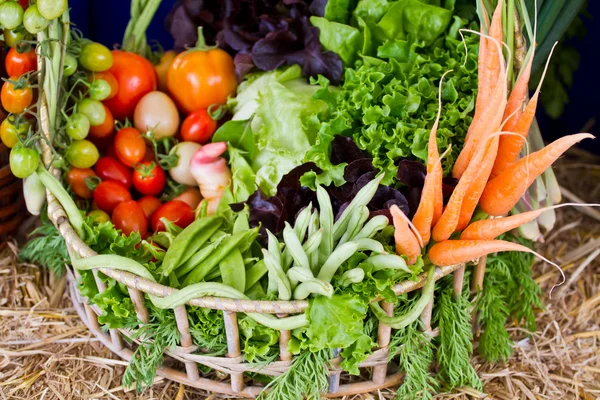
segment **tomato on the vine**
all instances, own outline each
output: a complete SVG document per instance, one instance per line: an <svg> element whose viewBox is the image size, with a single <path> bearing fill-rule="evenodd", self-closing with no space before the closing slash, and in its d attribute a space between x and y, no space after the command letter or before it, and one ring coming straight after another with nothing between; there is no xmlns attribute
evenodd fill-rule
<svg viewBox="0 0 600 400"><path fill-rule="evenodd" d="M101 101L105 100L110 96L112 88L108 82L102 79L96 79L90 84L89 93L90 98L94 100Z"/></svg>
<svg viewBox="0 0 600 400"><path fill-rule="evenodd" d="M216 130L217 121L213 120L206 109L198 109L186 117L181 127L181 134L183 141L189 141L201 144L209 143Z"/></svg>
<svg viewBox="0 0 600 400"><path fill-rule="evenodd" d="M165 226L161 219L164 218L182 228L186 227L194 221L194 213L191 207L187 204L181 201L173 200L162 205L151 217L153 231L157 232L165 230Z"/></svg>
<svg viewBox="0 0 600 400"><path fill-rule="evenodd" d="M35 71L37 67L37 57L34 49L28 51L20 53L16 48L11 48L7 54L5 60L5 68L9 76L14 76L19 77L23 75L28 72Z"/></svg>
<svg viewBox="0 0 600 400"><path fill-rule="evenodd" d="M133 185L138 192L144 195L151 196L155 196L161 193L164 188L166 181L165 171L155 162L142 162L135 165L133 176Z"/></svg>
<svg viewBox="0 0 600 400"><path fill-rule="evenodd" d="M33 100L33 92L31 87L27 81L18 79L20 77L12 76L3 84L0 96L3 108L10 113L17 114L21 114L26 108L30 106Z"/></svg>
<svg viewBox="0 0 600 400"><path fill-rule="evenodd" d="M90 122L88 118L84 114L80 113L74 113L70 118L66 126L66 131L68 136L76 140L80 140L85 139L90 131Z"/></svg>
<svg viewBox="0 0 600 400"><path fill-rule="evenodd" d="M91 199L93 196L93 192L88 186L88 182L90 178L96 177L96 175L92 169L88 168L81 168L71 167L68 171L66 175L65 179L67 183L70 187L73 192L79 197L83 199Z"/></svg>
<svg viewBox="0 0 600 400"><path fill-rule="evenodd" d="M23 17L23 24L26 30L30 33L34 35L42 31L47 28L50 22L49 20L43 17L39 11L37 4L33 4L25 10Z"/></svg>
<svg viewBox="0 0 600 400"><path fill-rule="evenodd" d="M7 29L15 29L20 25L23 20L24 14L23 8L14 2L7 1L0 4L0 24Z"/></svg>
<svg viewBox="0 0 600 400"><path fill-rule="evenodd" d="M113 64L113 57L111 51L105 46L99 43L89 42L82 47L79 58L79 62L82 67L90 71L97 72L105 71L111 68Z"/></svg>
<svg viewBox="0 0 600 400"><path fill-rule="evenodd" d="M36 4L37 4L40 14L45 18L49 20L53 20L61 16L65 11L67 7L67 0L37 0Z"/></svg>
<svg viewBox="0 0 600 400"><path fill-rule="evenodd" d="M115 136L114 141L115 151L118 158L124 165L131 167L143 160L146 152L146 145L144 139L138 130L134 128L128 127L120 130Z"/></svg>
<svg viewBox="0 0 600 400"><path fill-rule="evenodd" d="M88 98L84 98L78 102L79 111L88 117L91 126L98 126L105 122L106 118L106 113L105 108L101 102Z"/></svg>
<svg viewBox="0 0 600 400"><path fill-rule="evenodd" d="M93 195L94 201L99 209L111 214L117 205L122 202L131 200L132 198L130 193L127 188L118 182L112 181L102 181L94 190Z"/></svg>
<svg viewBox="0 0 600 400"><path fill-rule="evenodd" d="M145 196L138 200L138 203L142 208L147 219L149 220L156 211L160 208L162 203L158 198L150 196Z"/></svg>
<svg viewBox="0 0 600 400"><path fill-rule="evenodd" d="M114 124L114 119L112 114L110 110L106 106L102 104L104 109L105 117L104 121L100 124L95 126L91 126L89 133L91 138L97 139L101 139L106 138L110 136L114 133L115 129Z"/></svg>
<svg viewBox="0 0 600 400"><path fill-rule="evenodd" d="M85 140L74 140L69 147L65 156L68 162L73 166L79 168L90 168L99 160L99 153L97 147L92 142Z"/></svg>
<svg viewBox="0 0 600 400"><path fill-rule="evenodd" d="M19 143L19 137L24 138L26 135L31 125L28 121L24 119L17 122L14 117L8 116L10 117L5 118L0 125L0 139L8 148L12 148Z"/></svg>
<svg viewBox="0 0 600 400"><path fill-rule="evenodd" d="M132 170L118 160L114 158L106 156L102 156L97 162L94 167L96 174L104 181L112 180L120 183L128 189L132 187Z"/></svg>
<svg viewBox="0 0 600 400"><path fill-rule="evenodd" d="M107 82L110 86L110 93L108 97L103 100L107 100L112 98L116 95L118 91L119 85L114 75L109 71L103 71L101 72L90 72L88 75L88 82L93 83L97 80L103 80Z"/></svg>
<svg viewBox="0 0 600 400"><path fill-rule="evenodd" d="M16 47L20 41L25 39L25 34L24 30L20 29L10 30L12 29L6 29L6 27L3 31L4 39L6 45L10 47Z"/></svg>
<svg viewBox="0 0 600 400"><path fill-rule="evenodd" d="M14 176L22 179L26 178L35 172L39 166L40 160L39 152L35 149L24 147L20 144L18 144L12 148L9 157L10 168Z"/></svg>
<svg viewBox="0 0 600 400"><path fill-rule="evenodd" d="M67 53L64 58L63 75L67 77L71 76L76 72L77 68L77 59L72 55Z"/></svg>
<svg viewBox="0 0 600 400"><path fill-rule="evenodd" d="M143 96L151 91L156 90L157 84L157 76L153 65L148 60L141 56L134 53L118 50L112 50L113 64L110 71L116 79L118 84L118 91L115 97L105 101L105 103L112 112L116 119L121 120L132 117L136 105Z"/></svg>
<svg viewBox="0 0 600 400"><path fill-rule="evenodd" d="M115 208L112 214L112 222L116 228L121 230L123 234L128 236L134 232L138 232L144 238L148 232L148 221L141 207L136 201L131 200L119 203Z"/></svg>

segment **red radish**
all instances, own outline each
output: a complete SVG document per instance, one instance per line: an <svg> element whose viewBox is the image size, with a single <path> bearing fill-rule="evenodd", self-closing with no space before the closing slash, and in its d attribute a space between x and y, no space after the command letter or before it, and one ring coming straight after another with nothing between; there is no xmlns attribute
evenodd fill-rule
<svg viewBox="0 0 600 400"><path fill-rule="evenodd" d="M214 214L219 204L221 198L224 192L231 184L231 173L227 165L227 161L220 156L227 150L227 143L223 142L216 142L204 146L193 155L190 164L190 171L197 182L202 196L208 203L207 211L209 215Z"/></svg>

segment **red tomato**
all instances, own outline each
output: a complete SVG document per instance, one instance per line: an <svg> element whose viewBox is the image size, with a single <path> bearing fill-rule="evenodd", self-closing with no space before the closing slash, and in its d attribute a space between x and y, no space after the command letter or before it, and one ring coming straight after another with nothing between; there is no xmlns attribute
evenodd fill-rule
<svg viewBox="0 0 600 400"><path fill-rule="evenodd" d="M114 123L114 119L112 114L110 110L104 105L106 115L104 121L100 125L94 126L90 126L89 133L89 137L96 139L100 139L108 137L113 134L115 130Z"/></svg>
<svg viewBox="0 0 600 400"><path fill-rule="evenodd" d="M183 141L189 141L196 142L200 144L205 144L209 142L216 130L217 125L217 121L213 120L206 109L199 109L188 115L181 127L181 134Z"/></svg>
<svg viewBox="0 0 600 400"><path fill-rule="evenodd" d="M124 165L131 167L143 160L146 152L146 144L141 134L134 128L128 127L120 130L116 135L114 141L115 151L118 158Z"/></svg>
<svg viewBox="0 0 600 400"><path fill-rule="evenodd" d="M20 114L33 103L33 91L30 85L25 82L19 81L19 77L11 76L9 80L4 82L0 94L0 98L3 108L10 113L16 114Z"/></svg>
<svg viewBox="0 0 600 400"><path fill-rule="evenodd" d="M79 197L83 199L90 199L93 197L93 193L86 184L86 180L91 177L96 177L96 175L92 169L88 168L82 169L74 167L71 167L67 173L65 178L67 183L70 187L73 192Z"/></svg>
<svg viewBox="0 0 600 400"><path fill-rule="evenodd" d="M151 219L153 231L157 232L166 230L164 224L161 220L162 217L174 223L181 228L185 228L194 221L194 214L192 208L187 204L181 201L173 200L164 204L152 215Z"/></svg>
<svg viewBox="0 0 600 400"><path fill-rule="evenodd" d="M114 75L109 71L104 71L100 72L88 72L88 79L90 83L94 82L96 80L101 79L106 81L110 85L111 89L110 95L104 100L108 100L116 96L118 92L119 85Z"/></svg>
<svg viewBox="0 0 600 400"><path fill-rule="evenodd" d="M107 156L103 156L97 162L94 168L97 175L104 181L115 181L120 183L128 189L131 189L132 185L132 170L126 166L117 159Z"/></svg>
<svg viewBox="0 0 600 400"><path fill-rule="evenodd" d="M162 204L158 198L149 196L145 196L138 200L138 203L142 208L148 220L150 220L151 216L159 209Z"/></svg>
<svg viewBox="0 0 600 400"><path fill-rule="evenodd" d="M119 203L115 208L112 214L112 221L116 228L121 230L127 236L134 232L139 232L142 237L146 236L148 232L148 222L144 213L140 205L135 201L132 200Z"/></svg>
<svg viewBox="0 0 600 400"><path fill-rule="evenodd" d="M119 120L133 117L135 107L140 99L146 94L157 89L157 75L152 63L143 57L134 53L117 50L112 50L113 64L109 70L114 76L118 84L118 91L115 97L105 101L106 106L111 110L114 117Z"/></svg>
<svg viewBox="0 0 600 400"><path fill-rule="evenodd" d="M117 205L122 202L132 200L132 198L130 193L125 186L118 182L112 181L103 181L95 189L93 195L94 200L98 208L110 214L112 213Z"/></svg>
<svg viewBox="0 0 600 400"><path fill-rule="evenodd" d="M138 192L144 195L155 196L161 193L165 185L166 181L165 173L156 162L143 162L136 164L133 175L133 185Z"/></svg>
<svg viewBox="0 0 600 400"><path fill-rule="evenodd" d="M7 72L9 76L14 76L19 77L28 72L35 71L37 68L37 57L35 51L33 49L26 52L20 53L14 48L10 48L10 49L6 56L5 61L5 67Z"/></svg>

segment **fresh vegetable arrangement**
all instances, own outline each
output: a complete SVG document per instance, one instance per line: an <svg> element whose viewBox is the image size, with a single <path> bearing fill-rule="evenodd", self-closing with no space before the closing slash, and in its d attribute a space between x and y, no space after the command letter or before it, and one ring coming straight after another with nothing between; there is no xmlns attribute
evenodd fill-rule
<svg viewBox="0 0 600 400"><path fill-rule="evenodd" d="M38 0L13 20L0 21L5 28L38 36L33 50L29 40L15 40L5 67L13 76L3 84L1 101L11 115L0 127L2 141L11 148L10 163L13 174L23 178L28 210L40 215L46 188L59 202L77 235L99 255L69 260L79 277L79 291L100 311L99 322L104 328L136 330L135 339L142 340L124 376L124 383L142 389L152 383L165 351L179 344L179 324L171 310L203 295L241 300L308 301L308 310L284 317L250 311L238 317L241 352L246 363L269 363L281 356L280 331L290 332L286 351L295 356L288 370L274 377L255 373L247 377L267 383L260 398L283 399L317 398L326 390L331 358L342 357L335 367L360 376L359 366L380 346L387 346L389 358L407 372L397 398L430 398L438 389L482 385L468 360L473 350L469 290L463 290L463 281L436 275L437 267L455 266L462 280L466 263L499 252L490 259L491 271L483 284L477 276L476 322L484 328L479 352L488 359L504 359L510 351L510 337L503 327L509 315L533 327L532 306L540 307L539 289L529 275L534 253L529 243L509 233L548 214L560 199L532 192L531 185L552 187L551 164L571 146L592 135L570 135L546 146L527 146L541 88L529 100L527 88L535 55L536 31L524 3L507 0L491 8L464 1L372 1L222 2L181 2L168 20L179 47L196 44L181 52L152 56L143 34L160 1L132 0L132 17L120 49L112 51L70 29L66 2ZM220 311L187 305L187 316L192 343L202 352L219 356L228 352L225 320ZM69 254L55 227L46 222L22 252L23 259L46 262L59 273ZM148 320L142 324L126 286L92 269L117 269L176 290L163 297L147 294ZM519 64L512 56L523 49L515 42L522 28L532 43ZM423 280L422 290L397 296L401 282ZM379 344L378 327L391 327L389 344ZM41 146L51 152L52 164L40 162ZM37 250L51 245L56 251L43 255ZM532 207L531 197L549 207ZM431 336L431 326L439 326L439 336ZM509 261L519 269L505 271Z"/></svg>

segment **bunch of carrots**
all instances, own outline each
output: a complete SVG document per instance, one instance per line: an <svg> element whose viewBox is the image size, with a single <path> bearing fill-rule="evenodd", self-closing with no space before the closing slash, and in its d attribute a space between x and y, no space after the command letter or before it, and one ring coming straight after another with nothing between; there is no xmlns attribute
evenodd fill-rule
<svg viewBox="0 0 600 400"><path fill-rule="evenodd" d="M414 263L432 238L436 243L428 250L428 258L436 266L446 266L467 262L492 253L503 251L520 251L534 253L530 248L514 243L495 239L502 234L533 220L549 209L573 204L565 204L540 209L511 216L506 216L537 177L541 174L570 147L586 138L594 138L591 134L584 133L567 136L555 141L539 151L518 159L534 118L540 91L540 86L529 101L527 91L534 55L534 44L512 91L508 97L507 69L502 50L502 15L503 1L500 0L485 34L482 25L478 63L479 83L474 117L467 134L464 147L455 163L452 173L459 181L445 208L443 206L441 157L438 151L436 135L440 115L439 111L428 141L427 173L420 203L416 213L411 221L396 207L391 210L395 229L396 252L406 255L409 263ZM470 223L477 205L486 213L493 218ZM459 240L449 239L456 232L461 232Z"/></svg>

